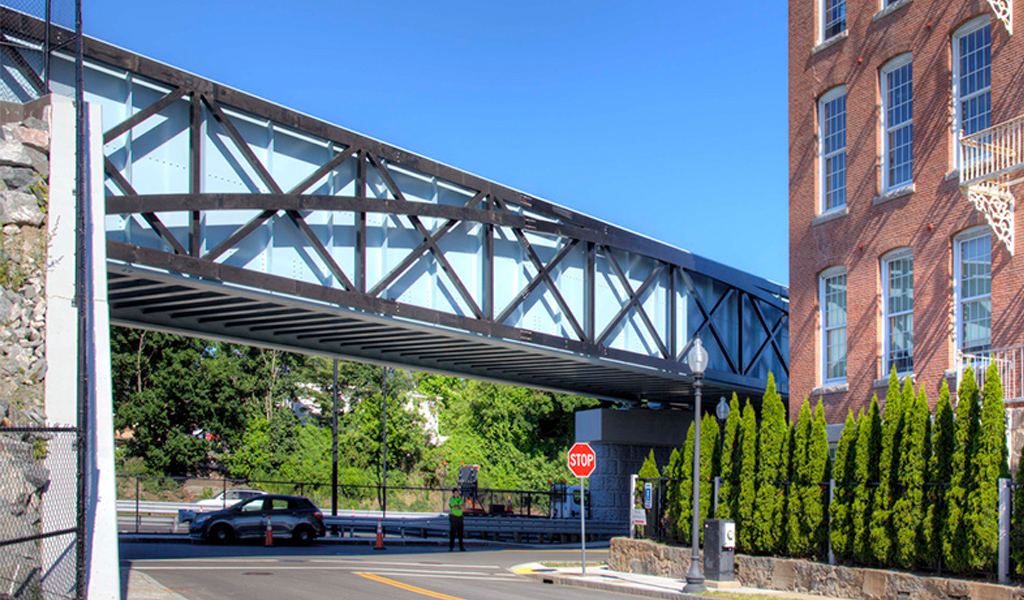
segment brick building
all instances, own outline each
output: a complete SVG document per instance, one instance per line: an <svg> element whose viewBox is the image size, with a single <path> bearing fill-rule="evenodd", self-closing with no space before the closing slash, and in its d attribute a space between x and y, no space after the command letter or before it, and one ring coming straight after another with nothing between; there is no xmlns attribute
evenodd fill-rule
<svg viewBox="0 0 1024 600"><path fill-rule="evenodd" d="M875 391L883 401L891 368L925 388L933 408L943 377L954 387L965 363L1000 365L1009 404L1020 397L1024 339L1024 255L1014 252L1013 195L1021 196L1024 158L1024 33L1012 34L1012 0L789 0L790 289L790 409L793 417L804 397L822 397L829 423L843 423L849 409L866 407Z"/></svg>

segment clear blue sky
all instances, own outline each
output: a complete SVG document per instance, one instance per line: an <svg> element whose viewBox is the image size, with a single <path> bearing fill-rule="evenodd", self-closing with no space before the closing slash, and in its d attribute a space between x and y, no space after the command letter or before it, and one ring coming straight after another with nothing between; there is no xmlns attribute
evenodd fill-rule
<svg viewBox="0 0 1024 600"><path fill-rule="evenodd" d="M322 119L752 273L788 284L786 84L786 2L750 2L655 1L650 3L589 1L423 2L176 0L169 2L84 1L83 22L87 34Z"/></svg>

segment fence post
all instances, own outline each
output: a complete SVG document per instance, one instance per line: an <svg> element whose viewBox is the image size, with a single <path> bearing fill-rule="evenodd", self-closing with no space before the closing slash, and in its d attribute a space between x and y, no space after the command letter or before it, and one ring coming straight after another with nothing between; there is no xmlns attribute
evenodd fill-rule
<svg viewBox="0 0 1024 600"><path fill-rule="evenodd" d="M1010 523L1010 479L1000 478L998 482L999 531L998 536L998 582L1005 585L1009 583L1009 568L1010 564L1009 547Z"/></svg>
<svg viewBox="0 0 1024 600"><path fill-rule="evenodd" d="M135 526L135 533L139 535L140 525L140 509L139 511L140 503L140 476L135 476L136 483L136 487Z"/></svg>
<svg viewBox="0 0 1024 600"><path fill-rule="evenodd" d="M632 513L636 506L636 486L638 475L636 474L630 474L630 498L628 519L629 525L629 535L630 539L635 538L635 526Z"/></svg>
<svg viewBox="0 0 1024 600"><path fill-rule="evenodd" d="M826 513L829 517L828 522L827 547L828 565L835 565L836 563L835 557L833 551L831 539L831 510L830 512L831 505L834 500L835 486L835 479L830 479L828 483L828 504L826 507Z"/></svg>
<svg viewBox="0 0 1024 600"><path fill-rule="evenodd" d="M721 483L721 477L717 476L713 478L713 490L712 515L714 515L714 518L718 518L719 495Z"/></svg>

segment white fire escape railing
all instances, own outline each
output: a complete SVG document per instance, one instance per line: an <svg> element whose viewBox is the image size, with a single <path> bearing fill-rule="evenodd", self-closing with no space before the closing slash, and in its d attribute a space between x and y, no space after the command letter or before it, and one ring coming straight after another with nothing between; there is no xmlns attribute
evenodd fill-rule
<svg viewBox="0 0 1024 600"><path fill-rule="evenodd" d="M961 167L960 172L960 185L976 208L984 214L997 239L1003 242L1012 255L1014 251L1015 198L1011 191L1011 186L1023 180L1018 173L1024 166L1024 115L967 136L962 136L960 142Z"/></svg>
<svg viewBox="0 0 1024 600"><path fill-rule="evenodd" d="M987 369L991 364L996 363L1003 389L1004 401L1015 401L1024 400L1024 345L1010 348L996 349L984 353L976 354L962 353L957 367L957 382L962 381L964 370L968 367L972 368L979 386L983 386Z"/></svg>

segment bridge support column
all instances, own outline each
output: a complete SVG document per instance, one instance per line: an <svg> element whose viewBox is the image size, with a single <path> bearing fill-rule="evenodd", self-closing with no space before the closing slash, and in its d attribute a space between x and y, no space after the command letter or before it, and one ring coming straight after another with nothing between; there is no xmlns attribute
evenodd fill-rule
<svg viewBox="0 0 1024 600"><path fill-rule="evenodd" d="M626 527L629 523L630 475L638 472L652 448L660 471L666 466L673 448L682 448L692 416L686 412L674 411L595 409L576 413L576 441L590 443L597 457L597 468L589 479L590 491L590 515L593 520L620 522Z"/></svg>
<svg viewBox="0 0 1024 600"><path fill-rule="evenodd" d="M86 515L86 597L92 599L121 600L120 590L114 460L114 442L106 268L105 209L102 143L102 115L99 105L87 106L87 190L89 205L88 231L92 253L90 261L93 295L91 307L93 329L84 341L76 338L78 313L75 304L75 111L72 99L55 94L51 96L51 147L49 221L49 266L47 278L45 409L48 425L75 425L77 421L77 355L86 346L92 351L88 371L91 402L86 434L88 453ZM77 495L75 467L56 463L58 452L51 452L47 460L51 480L43 501L43 527L47 532L76 526L74 499ZM75 581L75 540L72 534L45 539L42 548L44 588L57 594L73 592Z"/></svg>

